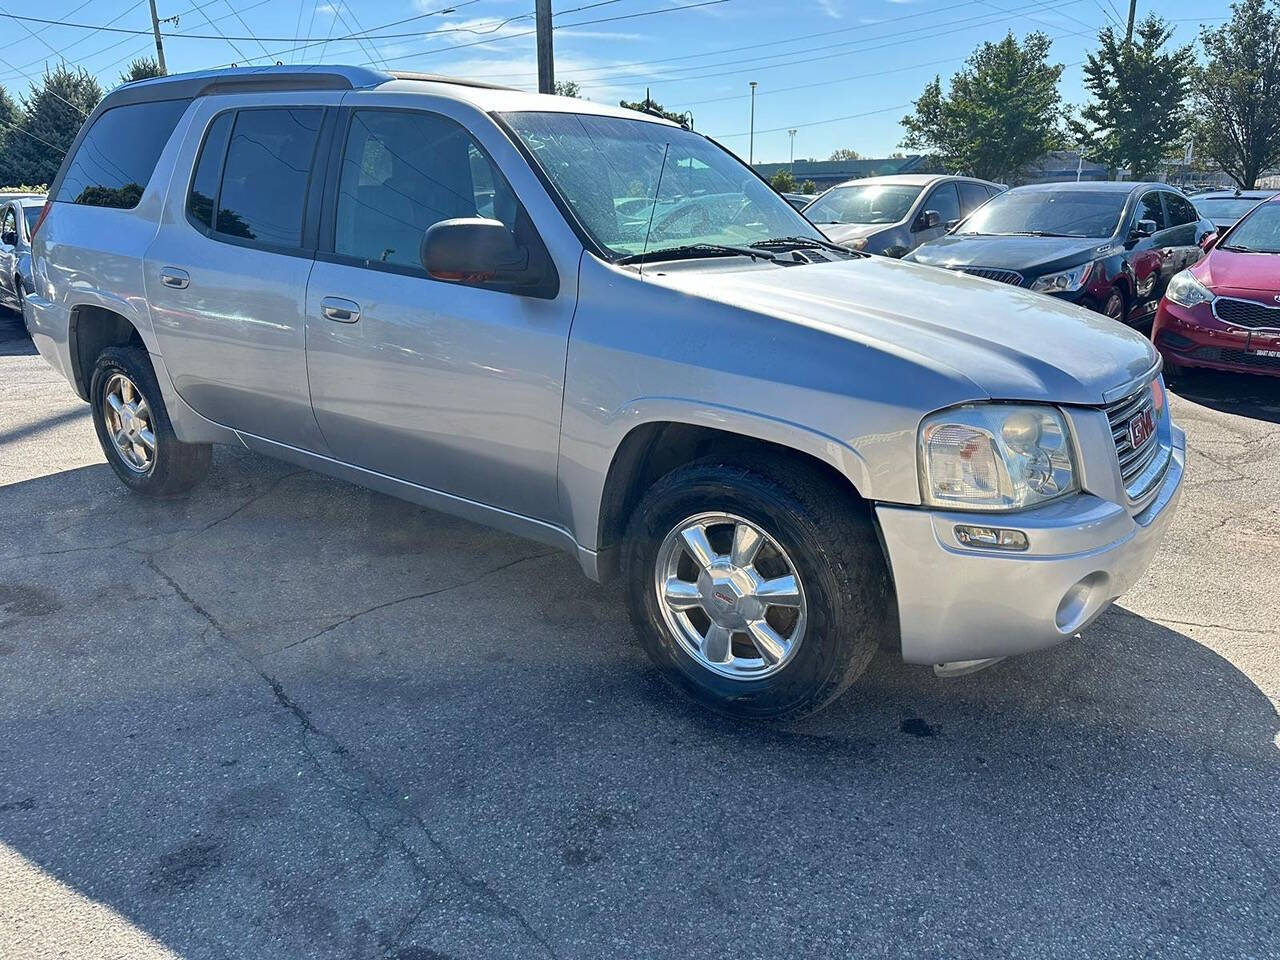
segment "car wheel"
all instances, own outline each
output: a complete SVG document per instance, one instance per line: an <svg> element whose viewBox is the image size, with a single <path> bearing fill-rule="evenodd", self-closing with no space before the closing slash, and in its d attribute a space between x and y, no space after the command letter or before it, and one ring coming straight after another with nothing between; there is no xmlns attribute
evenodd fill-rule
<svg viewBox="0 0 1280 960"><path fill-rule="evenodd" d="M106 348L99 356L91 379L90 400L98 439L110 465L124 484L136 492L155 497L173 496L187 491L205 476L211 461L211 445L183 443L174 434L153 369L144 350L134 346Z"/></svg>
<svg viewBox="0 0 1280 960"><path fill-rule="evenodd" d="M1113 289L1101 306L1100 312L1112 319L1122 323L1126 322L1126 302L1123 292L1117 289Z"/></svg>
<svg viewBox="0 0 1280 960"><path fill-rule="evenodd" d="M13 278L16 304L16 312L20 317L24 315L24 305L25 293L21 278L18 274Z"/></svg>
<svg viewBox="0 0 1280 960"><path fill-rule="evenodd" d="M714 460L697 461L668 475L649 489L631 518L623 555L629 610L646 650L669 682L695 700L720 712L743 718L795 718L817 710L834 700L865 670L884 635L894 627L893 598L886 562L870 517L854 494L805 469L758 471Z"/></svg>

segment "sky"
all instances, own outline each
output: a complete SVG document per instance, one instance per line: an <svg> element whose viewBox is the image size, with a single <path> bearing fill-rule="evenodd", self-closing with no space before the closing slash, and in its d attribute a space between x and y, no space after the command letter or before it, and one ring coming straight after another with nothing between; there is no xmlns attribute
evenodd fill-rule
<svg viewBox="0 0 1280 960"><path fill-rule="evenodd" d="M866 156L884 156L901 148L901 119L927 82L939 73L946 81L981 42L1038 30L1053 38L1053 61L1066 65L1060 90L1068 104L1085 101L1080 65L1102 26L1127 17L1126 0L587 0L553 0L556 78L577 81L585 98L602 102L643 99L646 87L665 108L692 112L695 128L720 140L746 160L751 149L751 81L756 81L754 161L782 162L792 158L789 130L794 128L794 158L826 159L836 148L851 148ZM536 90L532 0L183 0L156 0L162 28L170 73L237 63L348 63L463 76ZM0 18L7 42L0 51L0 83L17 96L59 56L90 71L109 89L132 57L155 53L151 35ZM148 0L0 0L0 13L130 31L150 31ZM1138 0L1138 19L1154 10L1174 23L1178 43L1195 41L1204 23L1216 27L1230 14L1226 0ZM335 39L366 32L378 39Z"/></svg>

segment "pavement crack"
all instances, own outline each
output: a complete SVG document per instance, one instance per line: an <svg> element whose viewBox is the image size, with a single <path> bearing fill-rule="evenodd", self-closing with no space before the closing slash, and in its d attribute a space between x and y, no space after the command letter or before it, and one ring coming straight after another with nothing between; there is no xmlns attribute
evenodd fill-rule
<svg viewBox="0 0 1280 960"><path fill-rule="evenodd" d="M500 572L522 563L555 555L558 551L553 550L521 557L491 568L467 580L379 603L347 615L314 633L289 643L267 654L268 656L278 654L294 647L307 643L333 631L359 618L403 603L435 596L472 585Z"/></svg>

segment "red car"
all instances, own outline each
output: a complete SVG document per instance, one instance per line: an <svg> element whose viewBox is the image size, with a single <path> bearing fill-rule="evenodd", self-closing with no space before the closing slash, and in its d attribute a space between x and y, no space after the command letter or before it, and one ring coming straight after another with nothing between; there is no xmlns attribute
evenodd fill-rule
<svg viewBox="0 0 1280 960"><path fill-rule="evenodd" d="M1206 368L1280 376L1280 195L1259 204L1219 237L1207 240L1208 256L1172 278L1160 302L1151 337L1164 358L1170 374L1185 368Z"/></svg>

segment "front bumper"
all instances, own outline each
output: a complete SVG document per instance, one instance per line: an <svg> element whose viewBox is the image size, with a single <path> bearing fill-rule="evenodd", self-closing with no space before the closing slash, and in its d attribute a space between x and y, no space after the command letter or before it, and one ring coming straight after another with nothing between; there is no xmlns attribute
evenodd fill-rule
<svg viewBox="0 0 1280 960"><path fill-rule="evenodd" d="M1157 496L1138 514L1086 492L1034 510L1000 516L959 512L943 512L881 504L876 509L897 590L903 660L913 663L932 664L1006 656L1046 648L1076 635L1145 573L1176 510L1185 464L1185 434L1173 427L1171 459ZM955 524L994 524L1025 531L1030 548L1017 553L962 546L954 535Z"/></svg>
<svg viewBox="0 0 1280 960"><path fill-rule="evenodd" d="M1152 339L1168 365L1179 367L1189 367L1280 376L1280 334L1274 330L1234 327L1217 320L1208 304L1190 308L1163 299L1160 305L1152 331Z"/></svg>

